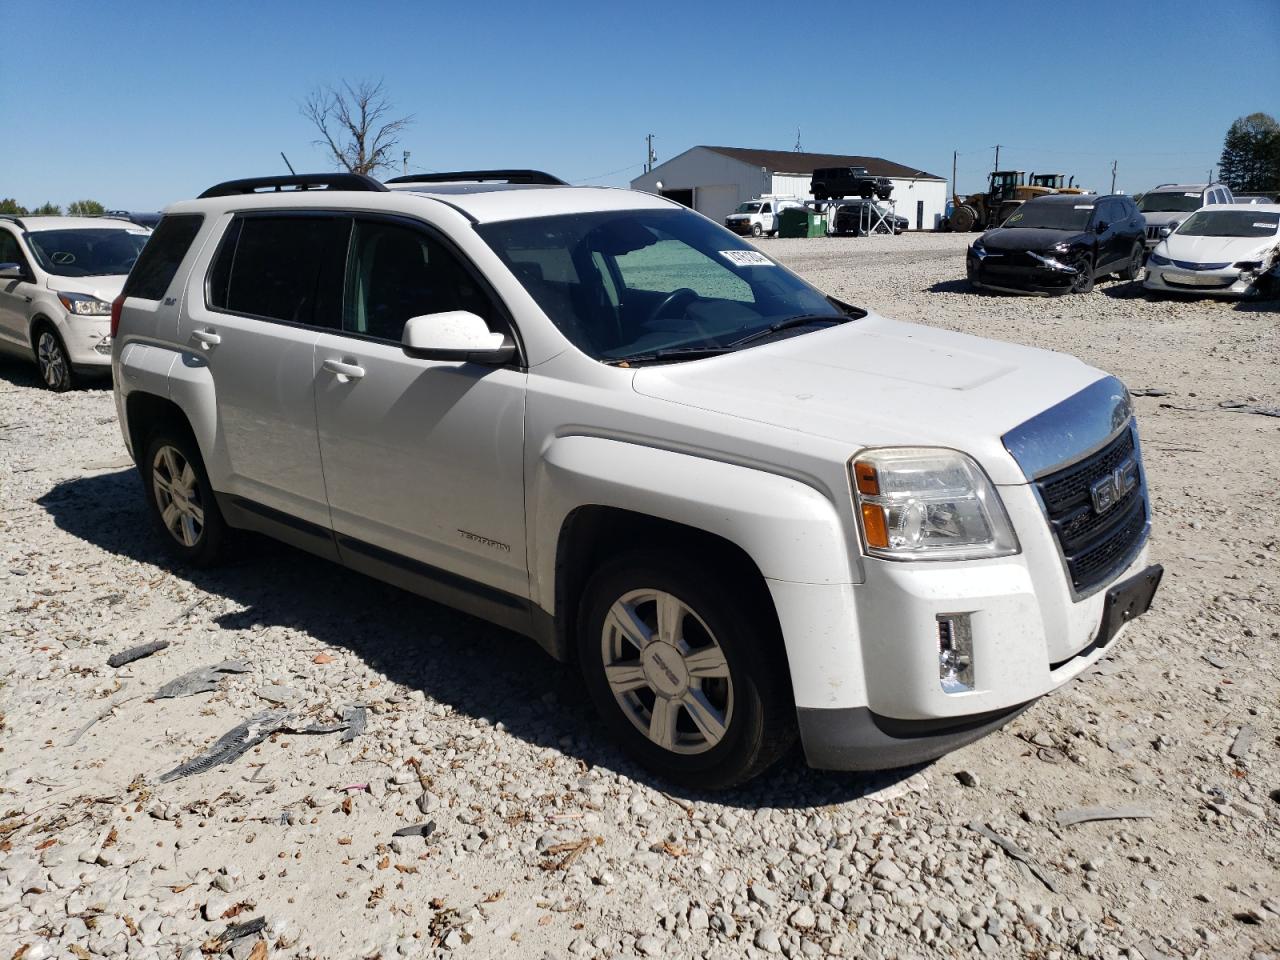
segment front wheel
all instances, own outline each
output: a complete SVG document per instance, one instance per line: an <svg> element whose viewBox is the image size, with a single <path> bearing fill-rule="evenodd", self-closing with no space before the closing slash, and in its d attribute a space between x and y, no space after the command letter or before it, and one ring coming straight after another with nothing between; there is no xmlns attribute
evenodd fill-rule
<svg viewBox="0 0 1280 960"><path fill-rule="evenodd" d="M152 517L171 552L187 563L202 567L213 566L220 557L227 534L227 527L219 509L196 444L191 437L165 430L153 437L148 444L142 463L142 473Z"/></svg>
<svg viewBox="0 0 1280 960"><path fill-rule="evenodd" d="M761 237L763 233L763 227L757 223L752 225L751 230L752 236L757 238Z"/></svg>
<svg viewBox="0 0 1280 960"><path fill-rule="evenodd" d="M1123 281L1132 281L1137 279L1141 274L1145 259L1145 245L1139 241L1134 247L1130 257L1124 269L1120 271L1119 278Z"/></svg>
<svg viewBox="0 0 1280 960"><path fill-rule="evenodd" d="M1076 276L1071 287L1071 292L1077 294L1087 294L1093 290L1095 283L1092 261L1086 256L1080 256L1071 264L1076 271Z"/></svg>
<svg viewBox="0 0 1280 960"><path fill-rule="evenodd" d="M69 356L60 336L51 325L43 325L36 336L36 357L42 379L49 390L56 392L66 392L74 387L74 377Z"/></svg>
<svg viewBox="0 0 1280 960"><path fill-rule="evenodd" d="M685 558L657 552L636 552L616 558L594 574L584 594L579 623L580 660L586 686L607 727L633 756L657 775L695 789L721 789L747 781L770 767L795 740L795 718L781 643L771 612L767 616L742 587Z"/></svg>

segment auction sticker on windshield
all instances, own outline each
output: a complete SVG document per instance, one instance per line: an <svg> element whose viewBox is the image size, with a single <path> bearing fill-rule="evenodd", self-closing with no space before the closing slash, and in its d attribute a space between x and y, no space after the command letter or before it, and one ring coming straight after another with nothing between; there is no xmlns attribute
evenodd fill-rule
<svg viewBox="0 0 1280 960"><path fill-rule="evenodd" d="M718 252L733 264L740 266L774 266L775 264L765 256L757 251L743 250L729 250Z"/></svg>

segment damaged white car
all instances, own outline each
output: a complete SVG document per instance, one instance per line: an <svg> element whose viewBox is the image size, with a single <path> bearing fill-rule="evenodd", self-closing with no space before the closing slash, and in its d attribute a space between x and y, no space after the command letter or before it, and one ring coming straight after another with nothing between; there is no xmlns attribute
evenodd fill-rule
<svg viewBox="0 0 1280 960"><path fill-rule="evenodd" d="M1200 209L1174 230L1164 235L1147 259L1144 281L1146 290L1239 297L1270 296L1280 291L1280 204L1233 204Z"/></svg>

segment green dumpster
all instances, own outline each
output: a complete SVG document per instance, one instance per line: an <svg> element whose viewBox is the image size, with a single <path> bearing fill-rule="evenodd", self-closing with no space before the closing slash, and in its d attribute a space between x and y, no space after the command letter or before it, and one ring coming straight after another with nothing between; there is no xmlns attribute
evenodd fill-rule
<svg viewBox="0 0 1280 960"><path fill-rule="evenodd" d="M811 238L816 237L825 237L827 232L826 225L827 227L826 215L812 212L808 212L806 227L807 231L804 235Z"/></svg>
<svg viewBox="0 0 1280 960"><path fill-rule="evenodd" d="M791 207L783 210L778 214L779 219L778 236L783 237L804 237L809 236L809 221L812 215L807 209L799 207Z"/></svg>

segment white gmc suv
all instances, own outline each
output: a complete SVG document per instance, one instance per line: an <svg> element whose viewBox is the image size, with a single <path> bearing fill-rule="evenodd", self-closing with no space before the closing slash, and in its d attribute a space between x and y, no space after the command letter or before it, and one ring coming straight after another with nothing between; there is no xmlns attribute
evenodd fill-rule
<svg viewBox="0 0 1280 960"><path fill-rule="evenodd" d="M720 225L663 198L619 189L571 187L536 171L485 171L377 181L348 174L233 180L168 209L113 310L115 397L122 428L162 535L183 561L213 563L232 528L256 530L533 637L556 658L576 662L608 728L659 775L707 789L739 783L763 770L799 737L810 765L840 770L920 763L986 734L1096 662L1126 622L1149 608L1162 568L1148 565L1149 500L1129 396L1121 382L1068 356L896 322L827 297Z"/></svg>

